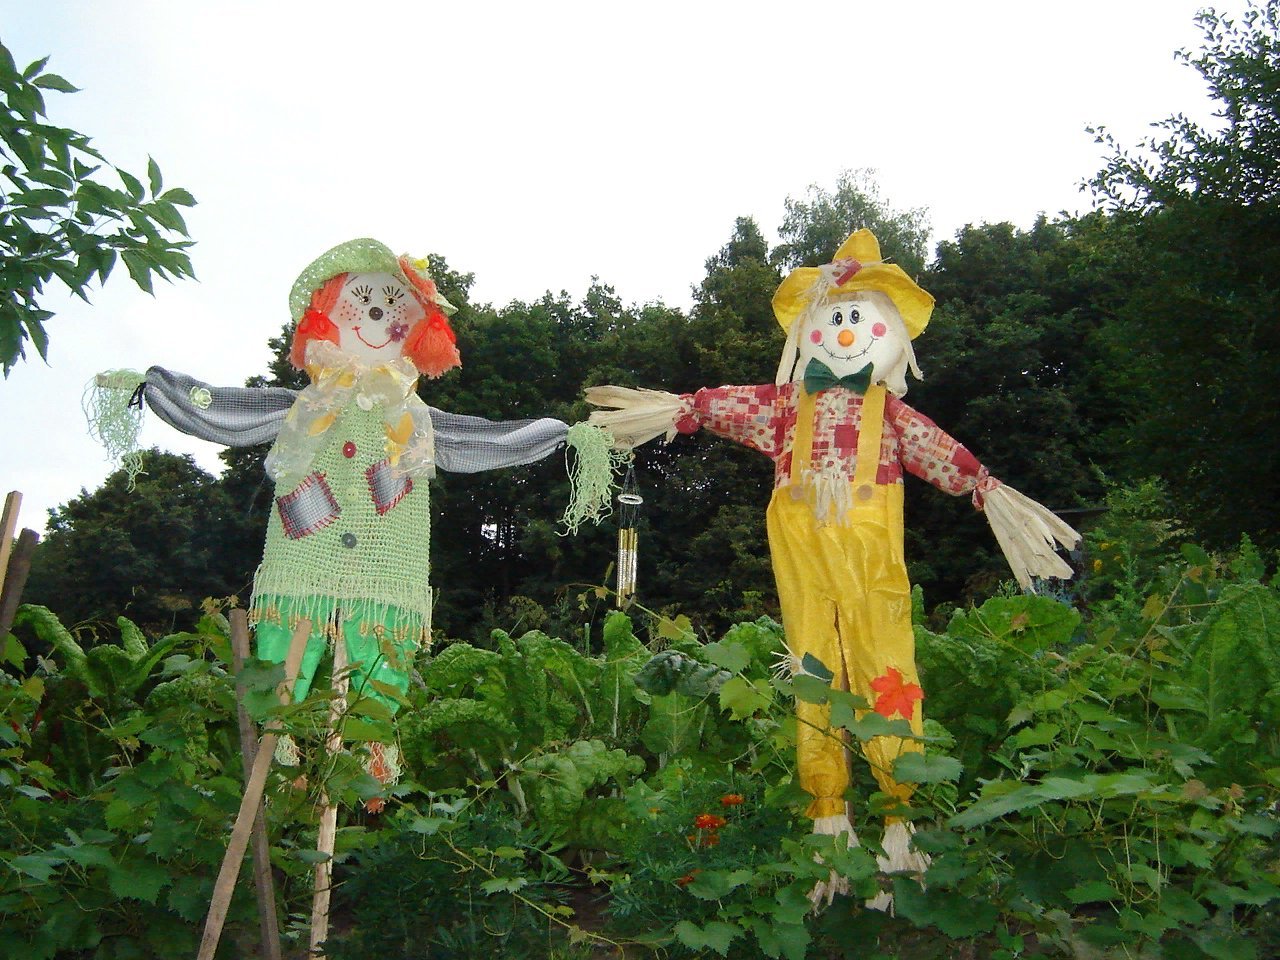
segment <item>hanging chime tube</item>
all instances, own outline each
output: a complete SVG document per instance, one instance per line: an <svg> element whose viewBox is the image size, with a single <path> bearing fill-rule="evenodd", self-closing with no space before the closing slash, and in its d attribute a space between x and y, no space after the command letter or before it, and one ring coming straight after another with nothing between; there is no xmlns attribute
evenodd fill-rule
<svg viewBox="0 0 1280 960"><path fill-rule="evenodd" d="M619 512L618 551L616 569L616 606L621 609L627 607L635 597L638 559L638 537L637 526L640 507L643 503L635 478L633 464L629 464L618 498Z"/></svg>

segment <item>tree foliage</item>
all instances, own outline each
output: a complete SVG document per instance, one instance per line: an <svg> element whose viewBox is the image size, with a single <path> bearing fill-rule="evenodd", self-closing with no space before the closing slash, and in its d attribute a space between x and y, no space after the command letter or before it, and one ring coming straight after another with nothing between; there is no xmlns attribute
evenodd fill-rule
<svg viewBox="0 0 1280 960"><path fill-rule="evenodd" d="M40 305L48 283L57 277L71 292L85 299L92 279L104 282L120 259L136 285L151 293L154 274L168 279L194 275L188 254L187 227L179 208L195 205L190 192L177 186L166 189L156 160L148 159L147 182L109 163L83 134L47 122L44 91L74 93L78 89L59 75L45 71L46 57L19 71L8 49L0 46L0 206L0 360L6 376L19 360L25 359L28 340L41 358L47 360L49 335L45 325L54 315ZM122 187L111 187L97 177L106 168L113 170Z"/></svg>
<svg viewBox="0 0 1280 960"><path fill-rule="evenodd" d="M1093 130L1098 140L1112 151L1106 165L1090 182L1097 196L1110 208L1150 210L1187 198L1224 201L1234 205L1275 204L1280 194L1280 44L1280 1L1264 0L1250 5L1238 21L1207 8L1196 17L1205 37L1200 52L1180 51L1177 56L1200 73L1216 106L1217 127L1208 128L1179 113L1154 124L1158 132L1140 142L1136 150L1123 147L1103 126Z"/></svg>
<svg viewBox="0 0 1280 960"><path fill-rule="evenodd" d="M1128 288L1104 334L1114 378L1111 391L1129 407L1127 432L1108 448L1126 475L1165 477L1183 515L1211 545L1226 546L1248 530L1269 547L1280 545L1274 508L1279 489L1276 436L1280 426L1280 395L1273 372L1280 356L1280 183L1280 1L1252 5L1238 22L1208 10L1197 17L1205 35L1202 51L1180 56L1203 75L1216 106L1219 126L1209 130L1179 114L1156 125L1159 132L1132 150L1123 149L1104 131L1101 136L1114 153L1090 185L1115 224L1102 258L1120 262Z"/></svg>
<svg viewBox="0 0 1280 960"><path fill-rule="evenodd" d="M248 585L225 564L222 538L234 508L217 479L197 467L191 457L151 450L146 456L146 471L130 491L124 470L113 472L96 492L87 493L50 512L47 535L34 556L25 599L53 608L67 623L108 620L124 613L151 632L196 622L203 598L226 596Z"/></svg>
<svg viewBox="0 0 1280 960"><path fill-rule="evenodd" d="M838 177L834 190L828 191L815 184L807 189L805 199L787 198L784 205L786 214L779 230L783 242L773 251L772 262L783 267L812 266L828 262L853 228L866 227L876 235L884 257L898 263L911 277L919 274L927 259L928 215L924 208L894 210L882 196L873 170L864 168L854 171L845 171Z"/></svg>

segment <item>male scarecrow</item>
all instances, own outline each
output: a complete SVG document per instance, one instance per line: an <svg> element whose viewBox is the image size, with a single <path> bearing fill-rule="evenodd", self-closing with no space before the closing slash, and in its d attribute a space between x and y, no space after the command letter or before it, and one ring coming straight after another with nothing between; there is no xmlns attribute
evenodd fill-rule
<svg viewBox="0 0 1280 960"><path fill-rule="evenodd" d="M864 228L848 238L829 265L793 269L775 293L772 308L787 338L774 384L706 388L683 396L608 386L588 389L587 400L612 410L593 413L591 421L610 430L618 447L631 448L660 434L690 433L702 427L764 453L775 462L775 487L767 512L767 531L792 669L808 653L834 671L837 683L861 697L886 718L907 718L916 737L922 733L921 690L915 666L910 592L903 551L903 470L953 495L971 494L976 507L984 510L1020 584L1035 576L1070 577L1071 569L1053 550L1054 541L1073 547L1079 535L1047 510L991 477L967 449L903 401L907 370L920 377L911 343L926 327L935 301L898 266L882 260L876 238ZM849 778L846 742L830 730L828 707L798 702L798 771L801 785L813 798L807 810L817 834L846 835L857 844L844 800ZM893 778L893 763L904 751L921 751L920 741L882 735L862 745L881 790L905 803L915 787ZM881 870L922 873L929 861L910 847L910 823L893 817L886 821ZM848 888L835 874L813 891L814 904ZM887 909L891 899L883 894L870 905Z"/></svg>
<svg viewBox="0 0 1280 960"><path fill-rule="evenodd" d="M289 300L295 331L289 358L312 382L300 392L284 389L215 388L188 376L152 366L146 374L106 374L97 381L107 394L141 396L161 418L183 432L234 447L275 440L265 464L278 494L269 522L263 560L256 573L250 610L259 658L280 663L286 656L292 629L303 618L314 624L294 689L297 700L305 697L329 642L344 641L356 693L381 700L394 714L399 704L369 682L378 681L403 694L407 689L414 650L430 641L432 591L429 582L429 480L437 469L467 473L540 461L566 442L567 424L548 418L501 423L443 412L425 405L416 392L420 373L435 378L462 363L446 316L455 311L430 278L425 261L398 257L376 240L358 239L334 247L311 263L294 283ZM112 430L109 398L91 418L100 437L119 454L135 446L141 404ZM384 783L397 779L396 749L372 743L368 769ZM297 762L290 740L280 759Z"/></svg>

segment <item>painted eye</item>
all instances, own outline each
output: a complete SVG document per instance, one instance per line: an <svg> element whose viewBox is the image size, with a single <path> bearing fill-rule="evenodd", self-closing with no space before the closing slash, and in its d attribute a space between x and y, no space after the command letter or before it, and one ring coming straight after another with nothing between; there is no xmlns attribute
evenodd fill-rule
<svg viewBox="0 0 1280 960"><path fill-rule="evenodd" d="M372 296L372 288L367 286L360 286L352 289L352 294L359 303L366 306L371 302Z"/></svg>
<svg viewBox="0 0 1280 960"><path fill-rule="evenodd" d="M399 300L404 297L404 291L398 287L388 285L383 288L384 299L387 307L394 307Z"/></svg>
<svg viewBox="0 0 1280 960"><path fill-rule="evenodd" d="M844 322L844 317L841 311L837 309L838 310L833 310L830 322L831 325L838 326Z"/></svg>
<svg viewBox="0 0 1280 960"><path fill-rule="evenodd" d="M855 307L851 307L850 306L848 316L850 324L855 324L859 322L861 318L859 310Z"/></svg>

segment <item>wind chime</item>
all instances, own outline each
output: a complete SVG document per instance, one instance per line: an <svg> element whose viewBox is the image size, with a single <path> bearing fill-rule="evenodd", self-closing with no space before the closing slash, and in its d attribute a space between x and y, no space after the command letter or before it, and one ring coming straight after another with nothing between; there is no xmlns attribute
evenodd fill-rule
<svg viewBox="0 0 1280 960"><path fill-rule="evenodd" d="M616 606L620 609L628 607L634 599L636 587L638 539L636 529L643 499L638 490L633 461L630 461L617 499L619 504L619 525L618 536Z"/></svg>

